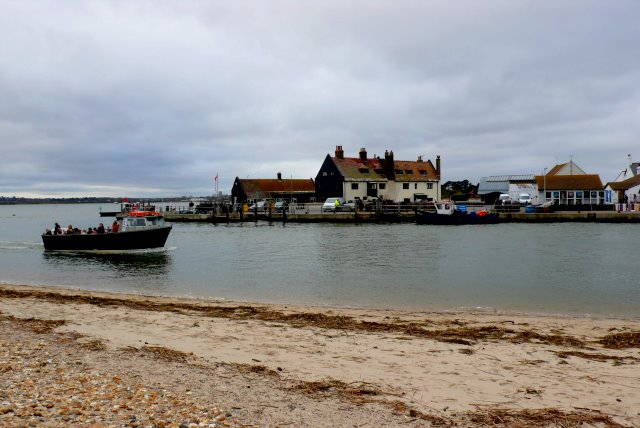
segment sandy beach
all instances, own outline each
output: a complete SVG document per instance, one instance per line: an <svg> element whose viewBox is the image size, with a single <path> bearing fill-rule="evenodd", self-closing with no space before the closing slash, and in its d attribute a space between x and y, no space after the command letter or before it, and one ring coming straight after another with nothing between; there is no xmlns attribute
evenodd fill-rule
<svg viewBox="0 0 640 428"><path fill-rule="evenodd" d="M189 299L167 298L12 285L0 285L0 426L305 426L369 427L382 426L585 426L640 427L640 319L621 319L472 312L425 312L268 305Z"/></svg>

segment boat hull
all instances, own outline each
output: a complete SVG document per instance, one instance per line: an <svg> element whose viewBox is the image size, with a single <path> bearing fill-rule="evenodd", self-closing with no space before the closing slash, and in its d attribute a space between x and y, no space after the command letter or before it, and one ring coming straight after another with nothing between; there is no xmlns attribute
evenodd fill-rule
<svg viewBox="0 0 640 428"><path fill-rule="evenodd" d="M163 247L173 226L163 226L140 230L136 230L114 233L92 234L52 235L42 235L42 238L45 250L74 251L97 251L130 250L156 248Z"/></svg>
<svg viewBox="0 0 640 428"><path fill-rule="evenodd" d="M485 224L494 224L498 223L499 217L498 213L487 213L483 215L472 213L468 213L455 211L451 214L441 214L433 212L418 212L416 215L416 222L420 224L447 225L464 225L468 224L472 225Z"/></svg>

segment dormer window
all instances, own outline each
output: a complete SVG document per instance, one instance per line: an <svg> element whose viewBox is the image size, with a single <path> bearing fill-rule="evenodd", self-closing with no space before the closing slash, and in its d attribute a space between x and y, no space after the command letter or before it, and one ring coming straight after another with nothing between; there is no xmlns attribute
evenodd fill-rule
<svg viewBox="0 0 640 428"><path fill-rule="evenodd" d="M423 176L426 176L427 175L427 171L425 170L419 170L419 174Z"/></svg>
<svg viewBox="0 0 640 428"><path fill-rule="evenodd" d="M403 174L403 170L399 169L396 169L395 172L396 175L401 175Z"/></svg>
<svg viewBox="0 0 640 428"><path fill-rule="evenodd" d="M411 175L413 174L413 170L406 170L404 171L406 175Z"/></svg>
<svg viewBox="0 0 640 428"><path fill-rule="evenodd" d="M360 169L359 167L359 172L362 173L366 174L369 173L369 169L365 167L361 167Z"/></svg>

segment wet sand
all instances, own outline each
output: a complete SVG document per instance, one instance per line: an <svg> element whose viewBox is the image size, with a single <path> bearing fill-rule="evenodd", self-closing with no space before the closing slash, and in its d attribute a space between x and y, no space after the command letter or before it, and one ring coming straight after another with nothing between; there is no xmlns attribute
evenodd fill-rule
<svg viewBox="0 0 640 428"><path fill-rule="evenodd" d="M0 285L0 426L50 425L143 426L419 426L587 426L640 426L640 319L622 319L469 312L409 312L373 309L355 309L253 304L189 299L167 298L27 286Z"/></svg>

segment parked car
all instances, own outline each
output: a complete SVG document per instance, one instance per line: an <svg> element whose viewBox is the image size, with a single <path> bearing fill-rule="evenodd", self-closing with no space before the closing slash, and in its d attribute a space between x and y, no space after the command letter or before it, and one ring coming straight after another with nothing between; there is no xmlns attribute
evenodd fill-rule
<svg viewBox="0 0 640 428"><path fill-rule="evenodd" d="M355 201L351 200L341 204L336 207L335 208L335 212L351 212L355 211L356 206Z"/></svg>
<svg viewBox="0 0 640 428"><path fill-rule="evenodd" d="M288 203L285 201L276 201L274 205L274 209L277 211L287 211L288 209Z"/></svg>
<svg viewBox="0 0 640 428"><path fill-rule="evenodd" d="M322 212L335 212L336 210L336 206L340 206L340 205L345 204L345 202L344 198L338 197L330 197L332 198L327 198L321 208ZM338 201L338 204L336 205L336 201Z"/></svg>
<svg viewBox="0 0 640 428"><path fill-rule="evenodd" d="M255 212L256 208L258 212L263 212L267 210L268 209L268 205L266 201L259 201L248 207L249 212Z"/></svg>

